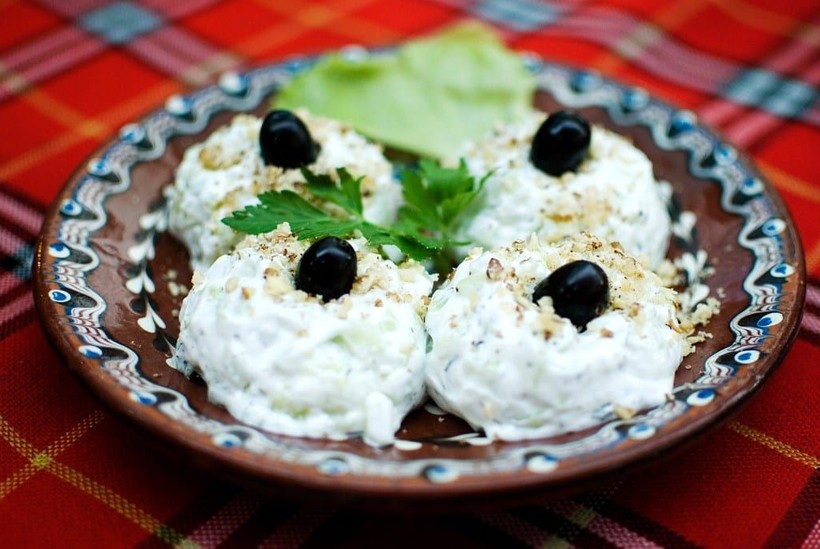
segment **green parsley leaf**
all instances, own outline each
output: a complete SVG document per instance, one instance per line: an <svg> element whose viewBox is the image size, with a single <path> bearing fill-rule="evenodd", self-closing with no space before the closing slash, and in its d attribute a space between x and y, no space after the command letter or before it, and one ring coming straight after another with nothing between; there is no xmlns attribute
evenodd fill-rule
<svg viewBox="0 0 820 549"><path fill-rule="evenodd" d="M454 246L469 244L456 238L460 218L480 193L489 174L478 181L470 174L465 162L461 160L457 168L447 168L428 160L421 160L416 170L404 169L401 174L403 189L404 205L400 208L397 228L406 233L414 234L416 240L435 251L430 257L440 272L448 271L454 259Z"/></svg>
<svg viewBox="0 0 820 549"><path fill-rule="evenodd" d="M309 169L302 168L307 191L322 202L336 205L344 211L344 216L337 211L330 212L315 205L293 191L269 191L258 195L259 204L249 205L221 221L237 231L249 234L259 234L272 231L281 223L288 222L293 233L300 239L315 239L327 236L346 238L354 236L358 230L374 247L395 245L411 258L421 261L427 259L441 247L441 243L418 234L418 225L411 223L403 223L394 227L383 227L364 220L362 213L363 209L360 186L361 178L356 179L344 168L336 169L337 181L328 175L312 173Z"/></svg>
<svg viewBox="0 0 820 549"><path fill-rule="evenodd" d="M338 185L328 174L315 174L303 167L301 171L307 183L309 191L315 196L339 206L352 215L362 217L363 209L360 187L362 177L354 179L345 168L336 169L339 181Z"/></svg>
<svg viewBox="0 0 820 549"><path fill-rule="evenodd" d="M476 183L463 162L456 168L444 168L430 161L420 161L418 170L404 170L401 175L405 204L399 209L399 219L389 228L364 220L361 192L361 178L355 178L343 168L336 169L336 179L326 174L315 174L306 168L302 169L307 192L318 200L318 206L293 191L270 191L258 195L259 204L251 205L222 220L225 224L240 232L257 234L273 231L280 223L287 222L298 239L315 239L326 236L348 238L360 233L373 247L395 246L408 256L419 261L431 260L442 269L451 261L452 250L447 248L465 243L454 240L454 225L461 212L473 201L483 185L483 179ZM332 207L330 211L321 204L337 206L342 212Z"/></svg>
<svg viewBox="0 0 820 549"><path fill-rule="evenodd" d="M248 234L258 234L270 231L284 221L297 225L318 222L328 217L327 213L305 201L302 197L291 191L285 191L279 192L272 191L263 193L258 196L260 203L256 205L248 205L244 210L234 212L231 217L226 218L221 221L235 230Z"/></svg>
<svg viewBox="0 0 820 549"><path fill-rule="evenodd" d="M435 202L440 202L449 197L455 196L461 193L467 193L473 191L473 182L465 163L462 159L457 168L444 168L426 159L422 159L419 163L420 170L423 175L423 179L426 180L429 192Z"/></svg>
<svg viewBox="0 0 820 549"><path fill-rule="evenodd" d="M426 227L431 230L441 231L444 227L440 223L440 219L435 209L436 202L423 182L422 177L418 172L405 169L401 173L401 178L403 189L404 204L399 211L399 218L401 222L411 223L419 227Z"/></svg>
<svg viewBox="0 0 820 549"><path fill-rule="evenodd" d="M400 220L414 224L423 229L423 234L451 243L455 242L454 235L459 217L475 199L482 189L487 176L478 181L470 174L463 159L456 168L445 168L427 160L421 160L418 170L405 169L401 175L405 203L400 210Z"/></svg>

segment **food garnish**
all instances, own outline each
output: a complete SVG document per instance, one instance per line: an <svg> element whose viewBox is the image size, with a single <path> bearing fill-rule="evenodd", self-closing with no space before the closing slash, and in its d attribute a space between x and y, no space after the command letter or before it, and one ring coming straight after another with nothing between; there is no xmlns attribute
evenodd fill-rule
<svg viewBox="0 0 820 549"><path fill-rule="evenodd" d="M336 180L328 175L318 175L303 167L301 171L306 181L306 191L324 205L316 206L292 190L270 191L258 195L259 204L248 206L222 221L230 227L245 234L260 234L274 230L281 223L288 222L291 230L301 240L333 236L339 238L353 237L358 231L373 247L395 246L408 256L419 261L430 260L438 264L449 263L450 247L460 244L453 235L454 222L478 195L486 178L477 181L469 173L463 161L457 168L446 168L428 160L421 160L418 169L405 168L402 173L403 191L405 203L399 211L399 220L389 228L364 220L360 187L362 178L355 178L344 168L336 169ZM328 203L338 208L327 208Z"/></svg>
<svg viewBox="0 0 820 549"><path fill-rule="evenodd" d="M574 170L579 166L586 156L591 142L591 131L589 123L583 118L577 114L566 111L558 111L549 115L547 119L541 124L534 137L530 154L530 160L535 167L551 176L559 176L565 172Z"/></svg>
<svg viewBox="0 0 820 549"><path fill-rule="evenodd" d="M385 54L357 56L340 53L326 56L284 85L274 100L274 108L305 108L314 113L347 122L360 132L390 147L426 157L443 159L455 156L460 143L489 131L495 124L520 120L529 112L535 87L534 77L525 67L520 57L508 50L491 29L477 22L459 24L432 36L414 40Z"/></svg>
<svg viewBox="0 0 820 549"><path fill-rule="evenodd" d="M297 270L295 280L296 288L312 295L320 295L325 302L338 298L350 292L357 274L357 262L356 253L352 246L346 241L335 237L329 236L316 241L307 249L301 258Z"/></svg>
<svg viewBox="0 0 820 549"><path fill-rule="evenodd" d="M469 243L456 238L458 221L480 194L490 173L477 180L469 172L463 159L457 168L445 168L429 160L421 159L418 170L404 169L401 174L403 193L405 203L399 210L399 220L397 225L419 233L437 244L436 253L430 256L437 272L448 273L453 266L454 255L453 247Z"/></svg>
<svg viewBox="0 0 820 549"><path fill-rule="evenodd" d="M264 118L260 129L259 140L261 152L265 164L291 169L307 165L313 163L318 155L319 147L314 141L308 129L302 120L293 113L286 110L272 110Z"/></svg>
<svg viewBox="0 0 820 549"><path fill-rule="evenodd" d="M568 319L577 327L583 331L588 323L604 311L609 301L609 282L606 274L598 264L585 260L577 260L561 266L540 282L535 288L532 301L537 302L545 296L551 297L554 310L558 315Z"/></svg>
<svg viewBox="0 0 820 549"><path fill-rule="evenodd" d="M281 89L258 134L259 151L268 170L255 158L245 201L233 200L213 217L229 227L248 236L230 254L219 257L183 304L176 362L184 372L202 371L212 399L250 423L288 435L332 438L360 432L368 445L390 444L404 416L428 393L441 408L457 415L492 439L523 440L587 428L618 410L636 410L664 402L685 349L688 331L677 323L675 294L610 237L638 217L645 226L653 211L657 245L634 244L635 254L665 255L669 220L648 159L624 140L598 127L593 144L589 121L571 111L559 111L546 118L532 109L534 82L521 60L481 26L463 25L388 52L354 55L349 52L323 57ZM365 134L375 141L387 186L376 189L368 161L355 165L332 144L311 122L310 112L349 123L338 135ZM218 356L217 337L232 329L243 351ZM366 218L363 205L388 189L386 215ZM414 163L389 165L381 147L411 153ZM239 140L256 155L256 135L245 130ZM287 186L262 186L258 176L286 179ZM250 389L261 397L255 410L248 406ZM458 266L455 260L469 244L476 246ZM634 194L655 197L645 207L634 200ZM235 388L236 370L252 381ZM437 290L430 270L447 276ZM213 314L235 305L240 314ZM505 242L489 245L485 239L501 235ZM535 221L523 231L518 221ZM400 255L423 263L399 262ZM241 287L243 300L230 290Z"/></svg>

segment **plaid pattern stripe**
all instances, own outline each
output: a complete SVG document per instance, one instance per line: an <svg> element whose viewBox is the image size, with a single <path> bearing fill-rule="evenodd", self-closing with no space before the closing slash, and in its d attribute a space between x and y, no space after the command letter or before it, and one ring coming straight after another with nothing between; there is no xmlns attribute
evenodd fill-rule
<svg viewBox="0 0 820 549"><path fill-rule="evenodd" d="M31 274L31 266L34 255L34 242L43 218L38 208L9 194L0 187L0 340L34 320L33 299L30 288Z"/></svg>
<svg viewBox="0 0 820 549"><path fill-rule="evenodd" d="M820 146L820 8L815 0L674 0L658 3L629 0L320 0L292 3L246 0L163 2L156 0L10 1L0 3L0 262L0 520L0 546L292 546L442 545L484 547L820 547L820 430L817 425L820 348L820 185L816 153ZM45 210L71 172L108 136L170 95L214 81L225 70L356 43L372 47L399 41L470 16L495 25L512 47L629 82L691 110L749 153L779 190L795 218L806 251L809 285L801 330L790 354L759 394L728 423L692 447L633 476L599 486L595 490L553 503L435 517L373 516L363 512L293 503L230 485L153 450L128 425L112 417L77 384L47 343L34 315L30 276L34 242Z"/></svg>

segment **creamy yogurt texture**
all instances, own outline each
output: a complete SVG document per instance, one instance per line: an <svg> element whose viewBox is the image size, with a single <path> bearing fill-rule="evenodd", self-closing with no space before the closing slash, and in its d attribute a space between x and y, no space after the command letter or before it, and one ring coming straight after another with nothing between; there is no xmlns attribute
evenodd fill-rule
<svg viewBox="0 0 820 549"><path fill-rule="evenodd" d="M350 240L357 254L357 278L350 293L328 302L293 287L299 260L310 244L296 239L286 223L266 235L242 237L220 222L234 211L257 201L256 195L267 190L302 190L302 173L264 165L257 142L261 119L243 114L185 153L174 187L168 190L171 231L189 248L195 273L194 286L180 310L181 330L173 363L187 375L197 371L208 384L209 398L242 421L281 434L318 438L338 438L361 434L369 445L391 444L405 415L429 393L440 407L459 416L492 439L515 440L546 437L590 427L611 417L661 404L672 389L675 371L690 348L695 322L676 318L677 297L645 266L658 267L665 255L671 229L663 187L654 178L649 160L625 139L594 125L589 153L577 170L555 178L536 169L528 160L532 138L546 115L534 112L525 123L499 128L491 137L465 146L463 157L476 178L492 171L481 197L460 228L460 238L493 251L475 248L431 297L434 278L416 263L394 264L369 248L363 238ZM391 224L401 202L401 190L379 148L341 124L298 112L322 150L311 171L332 174L338 166L365 177L362 185L365 216L376 223ZM549 296L533 303L533 287L559 267L580 258L600 264L610 281L609 307L582 330L555 313Z"/></svg>
<svg viewBox="0 0 820 549"><path fill-rule="evenodd" d="M189 251L192 268L204 271L219 256L228 252L241 239L240 235L220 221L233 212L258 202L257 195L268 190L289 190L300 192L304 179L298 169L287 170L264 164L259 148L259 131L263 120L255 116L241 114L203 141L188 148L177 171L174 185L167 188L166 193L169 204L169 231L184 243ZM401 186L392 178L392 166L385 158L380 147L370 142L350 128L339 122L311 115L304 111L296 111L321 149L315 162L307 167L316 174L335 174L336 168L345 167L355 177L365 176L362 182L364 217L378 224L388 224L394 221L401 199Z"/></svg>
<svg viewBox="0 0 820 549"><path fill-rule="evenodd" d="M253 425L282 434L318 438L339 437L360 433L369 445L391 444L404 416L425 396L423 365L427 338L422 317L434 279L420 265L410 262L399 266L370 250L363 239L349 240L357 254L357 277L350 293L328 303L295 288L293 282L298 263L309 243L296 240L285 223L274 232L244 239L231 254L220 257L204 274L198 276L180 311L180 329L175 366L186 374L197 371L208 384L210 401L224 405L234 417Z"/></svg>
<svg viewBox="0 0 820 549"><path fill-rule="evenodd" d="M425 322L433 343L425 364L429 393L440 407L457 415L495 439L516 440L544 437L593 426L620 411L660 405L672 389L675 371L681 361L686 339L677 323L675 292L662 286L659 278L626 253L620 245L607 243L585 233L551 245L535 237L487 252L475 249L432 296ZM570 321L555 314L549 296L532 303L533 288L550 273L564 264L581 259L598 263L606 273L610 283L610 302L603 314L588 323L586 331L579 331Z"/></svg>
<svg viewBox="0 0 820 549"><path fill-rule="evenodd" d="M628 252L636 256L645 255L652 267L657 267L665 257L670 235L670 222L661 185L655 181L650 160L626 139L599 126L592 126L589 154L575 172L567 172L558 177L551 176L537 169L529 160L532 138L547 115L534 111L524 122L498 127L489 137L466 144L460 155L474 176L481 177L492 171L471 216L466 216L458 237L486 249L508 245L516 239L527 239L532 232L543 238L556 239L584 231L592 233L603 239L620 242Z"/></svg>

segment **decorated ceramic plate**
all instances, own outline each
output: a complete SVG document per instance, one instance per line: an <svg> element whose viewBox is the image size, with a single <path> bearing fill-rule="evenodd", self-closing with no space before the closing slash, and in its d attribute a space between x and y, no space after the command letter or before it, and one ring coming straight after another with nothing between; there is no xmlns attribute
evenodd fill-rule
<svg viewBox="0 0 820 549"><path fill-rule="evenodd" d="M316 59L299 59L222 77L219 84L186 96L173 97L147 118L126 126L71 178L55 201L40 238L35 265L36 303L47 332L71 369L111 407L199 465L263 487L305 496L342 498L371 503L448 505L551 496L656 457L718 424L765 381L783 357L797 331L805 288L804 263L796 231L778 195L741 153L699 123L692 113L674 108L637 90L591 74L527 57L526 63L537 79L536 107L545 111L571 107L591 120L629 137L653 161L656 178L671 182L677 207L697 215L694 227L679 222L669 256L684 259L690 284L705 284L723 305L707 327L712 336L678 367L673 395L662 405L579 432L545 439L516 442L489 441L460 420L428 405L415 410L404 422L395 445L376 449L356 438L340 441L302 439L272 434L240 422L207 399L207 388L201 380L188 379L168 365L179 332L178 313L191 274L186 250L164 231L167 219L162 189L171 183L185 148L203 139L238 112L264 113L277 90Z"/></svg>

